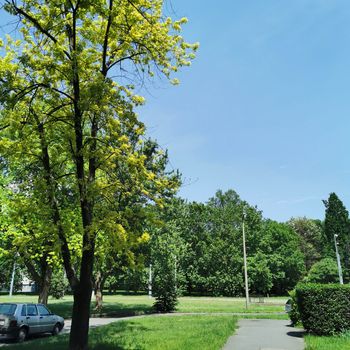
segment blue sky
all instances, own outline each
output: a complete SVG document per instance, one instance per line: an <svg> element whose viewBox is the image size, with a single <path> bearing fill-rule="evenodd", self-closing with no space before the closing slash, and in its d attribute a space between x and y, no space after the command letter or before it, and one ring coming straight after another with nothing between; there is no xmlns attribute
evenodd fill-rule
<svg viewBox="0 0 350 350"><path fill-rule="evenodd" d="M283 221L291 217L304 216L323 219L324 215L322 200L327 198L330 192L336 192L350 209L350 24L350 2L339 0L295 0L291 1L271 0L223 0L219 2L194 0L172 0L173 11L168 10L172 17L188 17L189 21L183 34L188 41L200 41L201 47L192 67L184 69L179 76L181 83L177 88L162 82L155 83L146 94L147 105L138 112L148 126L149 134L169 150L171 165L181 171L186 181L179 194L188 200L205 201L219 189L226 190L232 188L243 198L263 211L265 217ZM8 20L2 15L1 25Z"/></svg>
<svg viewBox="0 0 350 350"><path fill-rule="evenodd" d="M148 125L150 134L157 139L163 147L168 148L173 167L179 168L186 180L179 194L190 200L205 201L214 194L217 189L234 189L245 199L263 211L265 217L283 221L292 217L303 216L324 219L324 206L321 200L327 198L330 192L336 192L346 205L350 208L350 136L350 5L349 1L295 0L291 1L269 0L244 0L213 2L172 0L177 16L186 16L190 19L185 30L185 37L193 41L199 41L201 45L197 58L191 68L184 70L180 76L181 86L171 88L162 83L147 96L148 106L139 112Z"/></svg>

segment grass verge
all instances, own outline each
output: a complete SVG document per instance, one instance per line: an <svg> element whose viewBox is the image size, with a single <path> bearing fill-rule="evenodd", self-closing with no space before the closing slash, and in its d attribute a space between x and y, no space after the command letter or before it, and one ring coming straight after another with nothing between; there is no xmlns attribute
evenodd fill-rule
<svg viewBox="0 0 350 350"><path fill-rule="evenodd" d="M236 326L236 318L231 316L167 316L161 317L153 316L132 320L115 322L106 326L102 326L91 330L89 340L89 349L94 350L130 350L134 349L143 350L193 350L197 349L206 350L218 350L222 348L229 336L233 334ZM63 335L56 337L49 336L44 338L31 340L23 344L10 346L9 349L14 350L42 350L51 349L60 350L67 349L68 341L68 335Z"/></svg>
<svg viewBox="0 0 350 350"><path fill-rule="evenodd" d="M350 350L350 333L346 333L338 336L323 336L307 335L304 337L306 346L304 350Z"/></svg>

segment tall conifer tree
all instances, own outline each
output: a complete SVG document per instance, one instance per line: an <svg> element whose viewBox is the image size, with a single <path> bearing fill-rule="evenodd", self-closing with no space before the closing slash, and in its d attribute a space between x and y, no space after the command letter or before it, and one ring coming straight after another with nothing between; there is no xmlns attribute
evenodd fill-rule
<svg viewBox="0 0 350 350"><path fill-rule="evenodd" d="M350 242L349 218L349 214L346 208L343 203L338 197L335 193L330 193L328 200L324 200L323 202L326 208L325 215L325 235L329 243L328 254L334 256L334 235L337 234L338 236L337 240L339 243L339 253L340 253L344 271L344 276L347 280L349 277L349 262L350 258L349 254Z"/></svg>

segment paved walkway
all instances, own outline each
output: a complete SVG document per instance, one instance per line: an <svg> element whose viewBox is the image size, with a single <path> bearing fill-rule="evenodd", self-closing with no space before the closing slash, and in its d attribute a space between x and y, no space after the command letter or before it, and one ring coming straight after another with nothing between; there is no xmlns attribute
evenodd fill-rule
<svg viewBox="0 0 350 350"><path fill-rule="evenodd" d="M239 327L235 334L229 338L223 350L304 350L303 330L289 326L289 321L285 320L250 319L242 319L237 322Z"/></svg>
<svg viewBox="0 0 350 350"><path fill-rule="evenodd" d="M112 323L113 322L129 319L129 317L117 318L113 318L109 317L111 318L90 318L89 324L90 328L94 328ZM65 319L65 324L64 328L60 334L70 333L71 325L71 319L67 319L66 321Z"/></svg>

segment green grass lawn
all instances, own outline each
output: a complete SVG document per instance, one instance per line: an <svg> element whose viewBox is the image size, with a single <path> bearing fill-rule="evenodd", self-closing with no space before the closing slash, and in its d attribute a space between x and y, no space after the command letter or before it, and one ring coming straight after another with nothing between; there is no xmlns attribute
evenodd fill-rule
<svg viewBox="0 0 350 350"><path fill-rule="evenodd" d="M328 336L330 337L323 336L307 335L304 337L306 346L305 350L350 350L350 333L338 336Z"/></svg>
<svg viewBox="0 0 350 350"><path fill-rule="evenodd" d="M229 336L233 334L236 326L236 318L232 316L166 316L162 317L153 316L131 320L116 322L106 326L102 326L91 330L89 340L89 350L179 350L218 350L222 348ZM41 350L52 349L59 350L67 349L68 335L62 335L57 337L50 336L39 339L35 339L20 345L13 345L8 348L12 350Z"/></svg>
<svg viewBox="0 0 350 350"><path fill-rule="evenodd" d="M284 312L284 305L287 299L285 298L273 298L265 299L265 303L258 303L250 304L248 310L245 307L245 299L241 298L223 298L219 297L215 298L201 297L184 297L180 299L177 312L226 312L249 313L263 313Z"/></svg>
<svg viewBox="0 0 350 350"><path fill-rule="evenodd" d="M157 316L118 322L91 330L90 335L90 349L102 349L109 350L136 349L140 350L153 349L157 350L178 349L220 349L234 330L237 320L231 316L206 316L199 315L195 316L157 317ZM287 319L288 315L276 315L275 312L283 312L286 298L269 298L260 304L251 304L248 310L245 309L245 302L244 298L204 297L183 297L179 299L178 312L193 313L247 313L243 316L237 316L241 318L270 318ZM144 295L105 295L103 313L111 313L117 316L125 316L152 313L153 300ZM310 335L305 336L306 350L350 350L350 333L341 336L325 337ZM68 334L57 337L46 337L28 342L24 345L13 345L9 349L41 350L50 348L55 349L67 349ZM72 296L67 296L61 300L49 299L49 306L52 311L66 318L70 318L73 301ZM16 295L11 298L7 296L0 296L0 302L37 302L37 296ZM250 315L253 313L261 313L261 315Z"/></svg>
<svg viewBox="0 0 350 350"><path fill-rule="evenodd" d="M275 313L284 311L284 304L287 298L271 298L265 299L265 303L257 304L251 304L247 311L245 308L245 302L243 298L199 297L181 297L179 301L177 312L201 312L218 313L222 312L253 313ZM102 312L112 314L116 316L125 316L152 313L152 305L155 299L150 299L145 295L106 295L104 298L104 304ZM73 303L73 298L69 295L60 300L49 299L49 307L53 312L58 314L65 318L71 317L71 311ZM11 298L4 296L0 296L0 302L37 302L37 296L16 295ZM94 306L92 302L92 313Z"/></svg>

